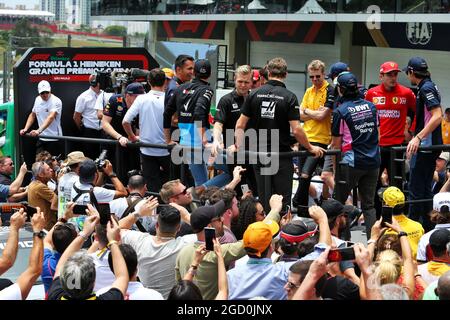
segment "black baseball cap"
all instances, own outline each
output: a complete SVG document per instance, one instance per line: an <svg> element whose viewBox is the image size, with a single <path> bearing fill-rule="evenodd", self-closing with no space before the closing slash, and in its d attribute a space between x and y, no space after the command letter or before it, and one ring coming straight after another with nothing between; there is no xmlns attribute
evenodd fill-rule
<svg viewBox="0 0 450 320"><path fill-rule="evenodd" d="M326 213L328 218L336 217L344 213L346 213L344 210L344 205L342 204L338 201L334 199L327 199L322 202L321 207L325 212Z"/></svg>
<svg viewBox="0 0 450 320"><path fill-rule="evenodd" d="M312 237L317 231L317 226L311 230L304 221L300 220L295 220L283 226L281 230L280 237L284 239L290 243L300 243L306 239Z"/></svg>
<svg viewBox="0 0 450 320"><path fill-rule="evenodd" d="M225 211L225 201L221 200L213 205L206 205L198 208L191 214L190 221L191 226L195 233L201 232L208 224L210 224L212 219L222 216Z"/></svg>
<svg viewBox="0 0 450 320"><path fill-rule="evenodd" d="M82 161L79 166L79 179L80 183L87 184L91 183L94 181L96 172L97 172L97 168L94 161L90 159L85 159L87 160Z"/></svg>
<svg viewBox="0 0 450 320"><path fill-rule="evenodd" d="M356 90L358 86L358 84L356 76L350 72L342 72L337 78L337 85L341 87L349 90L352 91Z"/></svg>
<svg viewBox="0 0 450 320"><path fill-rule="evenodd" d="M145 90L142 84L137 82L134 82L130 84L126 87L125 93L128 94L137 94L137 95L141 94L145 94Z"/></svg>
<svg viewBox="0 0 450 320"><path fill-rule="evenodd" d="M211 65L208 59L201 59L196 61L194 67L194 71L196 76L202 78L208 78L211 74Z"/></svg>
<svg viewBox="0 0 450 320"><path fill-rule="evenodd" d="M428 71L428 67L427 63L423 58L419 57L414 57L409 60L408 65L404 68L403 69L404 72L414 72L425 73Z"/></svg>

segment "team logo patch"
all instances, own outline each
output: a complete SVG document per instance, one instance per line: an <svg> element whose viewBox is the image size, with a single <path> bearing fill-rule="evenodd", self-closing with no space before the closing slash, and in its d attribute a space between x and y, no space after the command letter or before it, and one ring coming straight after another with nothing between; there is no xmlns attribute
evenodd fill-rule
<svg viewBox="0 0 450 320"><path fill-rule="evenodd" d="M275 115L276 102L274 101L263 101L261 107L261 118L263 118L274 119Z"/></svg>
<svg viewBox="0 0 450 320"><path fill-rule="evenodd" d="M238 109L239 107L237 103L233 103L232 106L233 109Z"/></svg>
<svg viewBox="0 0 450 320"><path fill-rule="evenodd" d="M386 98L384 97L374 97L372 102L375 104L385 104L386 100Z"/></svg>
<svg viewBox="0 0 450 320"><path fill-rule="evenodd" d="M396 104L400 101L399 100L398 97L393 97L392 100L393 103Z"/></svg>
<svg viewBox="0 0 450 320"><path fill-rule="evenodd" d="M123 97L119 96L121 97L117 97L117 101L118 103L122 103L123 101Z"/></svg>
<svg viewBox="0 0 450 320"><path fill-rule="evenodd" d="M118 106L117 108L117 112L118 110L119 112L123 110L123 107L122 106Z"/></svg>

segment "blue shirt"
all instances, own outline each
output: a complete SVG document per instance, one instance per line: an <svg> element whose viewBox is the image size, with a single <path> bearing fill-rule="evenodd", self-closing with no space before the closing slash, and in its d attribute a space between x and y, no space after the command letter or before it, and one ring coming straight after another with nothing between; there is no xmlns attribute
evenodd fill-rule
<svg viewBox="0 0 450 320"><path fill-rule="evenodd" d="M270 300L286 300L287 296L284 287L288 279L289 269L296 261L288 262L283 261L273 264L270 258L257 259L250 257L246 265L237 266L227 272L229 295L229 300L247 300L256 297L264 297ZM321 252L326 248L326 244L319 243L315 247L313 252L307 255L298 261L303 260L312 260L317 259Z"/></svg>
<svg viewBox="0 0 450 320"><path fill-rule="evenodd" d="M7 202L7 200L9 193L10 187L8 185L0 184L0 202Z"/></svg>
<svg viewBox="0 0 450 320"><path fill-rule="evenodd" d="M52 283L54 274L55 274L56 267L61 256L61 254L55 251L53 251L47 248L44 249L43 262L43 267L41 275L41 278L44 285L45 292L47 293Z"/></svg>
<svg viewBox="0 0 450 320"><path fill-rule="evenodd" d="M359 169L374 169L380 167L380 155L378 135L378 124L377 111L375 105L368 101L358 98L354 100L344 100L333 113L332 128L332 136L342 136L342 160L351 167Z"/></svg>

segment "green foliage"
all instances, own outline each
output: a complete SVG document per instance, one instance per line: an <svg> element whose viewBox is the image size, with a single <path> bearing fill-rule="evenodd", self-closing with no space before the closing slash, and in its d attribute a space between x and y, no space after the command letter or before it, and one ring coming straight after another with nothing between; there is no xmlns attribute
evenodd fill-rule
<svg viewBox="0 0 450 320"><path fill-rule="evenodd" d="M126 27L117 25L113 25L105 28L104 33L104 34L112 36L122 36L122 37L127 35L127 31Z"/></svg>
<svg viewBox="0 0 450 320"><path fill-rule="evenodd" d="M53 40L51 39L52 31L45 27L36 27L32 25L30 21L24 18L25 19L21 19L11 31L11 49L16 50L18 54L23 54L28 48L33 47L43 47L50 46Z"/></svg>

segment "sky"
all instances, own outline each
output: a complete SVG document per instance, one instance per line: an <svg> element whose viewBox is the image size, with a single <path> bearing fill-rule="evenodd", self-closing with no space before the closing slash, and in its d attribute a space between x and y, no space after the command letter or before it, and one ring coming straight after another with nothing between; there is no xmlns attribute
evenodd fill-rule
<svg viewBox="0 0 450 320"><path fill-rule="evenodd" d="M41 2L38 0L0 0L0 2L5 3L6 6L9 7L15 8L15 6L20 4L21 5L25 4L28 10L29 9L33 9L35 5L39 4Z"/></svg>

